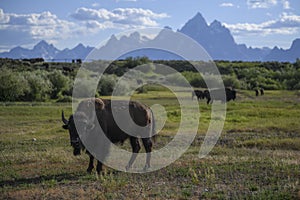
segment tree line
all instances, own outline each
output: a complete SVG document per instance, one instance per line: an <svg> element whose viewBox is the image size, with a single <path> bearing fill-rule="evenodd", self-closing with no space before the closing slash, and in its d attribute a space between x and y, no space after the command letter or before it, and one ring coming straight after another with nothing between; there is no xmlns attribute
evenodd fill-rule
<svg viewBox="0 0 300 200"><path fill-rule="evenodd" d="M77 63L48 63L38 59L37 62L31 62L24 60L0 59L0 101L44 101L53 100L62 102L65 101L71 101L74 79L78 70L81 65ZM261 87L267 90L300 90L300 61L298 58L295 63L281 62L247 62L237 61L233 62L225 61L215 61L213 64L217 66L226 87L232 87L237 89L254 90ZM98 70L100 67L108 66L103 77L98 84L96 94L100 96L111 94L115 85L120 77L129 70L140 65L150 65L149 70L145 72L146 76L152 76L155 82L156 74L162 74L158 65L165 65L170 67L181 73L191 85L196 88L206 88L205 82L202 75L198 73L195 67L199 67L209 74L210 67L212 63L197 61L199 62L192 62L176 60L166 61L168 60L160 60L152 61L145 57L134 58L130 57L124 60L108 61L95 61L84 64L89 71L85 78L90 80L94 83ZM179 85L183 82L182 77L175 74L165 74L165 78ZM88 87L87 83L83 83L77 87L81 87L84 92ZM154 87L147 87L150 89L158 89ZM144 92L147 90L139 90Z"/></svg>

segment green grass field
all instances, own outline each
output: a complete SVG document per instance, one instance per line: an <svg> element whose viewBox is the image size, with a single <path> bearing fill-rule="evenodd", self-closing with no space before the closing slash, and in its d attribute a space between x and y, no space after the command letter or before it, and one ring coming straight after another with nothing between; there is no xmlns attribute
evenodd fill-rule
<svg viewBox="0 0 300 200"><path fill-rule="evenodd" d="M105 174L97 177L95 172L90 175L86 173L88 162L88 156L84 154L77 157L73 156L67 131L61 129L62 123L60 118L62 108L67 115L71 114L71 104L31 104L27 103L0 104L0 199L300 199L300 92L285 91L266 91L264 96L255 97L252 91L239 91L237 101L227 103L227 115L225 125L217 144L207 157L199 159L198 154L210 120L210 107L203 101L199 102L201 117L197 136L188 151L179 159L167 167L158 171L142 174L134 174L119 172L109 168L105 168ZM157 138L154 150L164 146L176 132L180 118L180 109L175 97L163 91L157 91L144 94L135 95L134 98L147 104L162 104L168 112L168 120L165 127ZM190 94L181 94L190 99ZM125 147L129 145L127 141Z"/></svg>

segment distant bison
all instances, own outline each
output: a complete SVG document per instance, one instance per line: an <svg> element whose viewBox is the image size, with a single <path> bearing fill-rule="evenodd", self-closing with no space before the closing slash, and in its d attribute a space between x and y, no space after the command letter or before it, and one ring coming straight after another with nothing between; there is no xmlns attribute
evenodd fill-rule
<svg viewBox="0 0 300 200"><path fill-rule="evenodd" d="M231 100L235 100L236 98L236 91L232 89L228 88L225 88L225 96L222 95L222 89L207 90L206 90L203 92L205 97L207 100L207 104L214 101L215 100L219 100L224 103L225 102L227 102Z"/></svg>
<svg viewBox="0 0 300 200"><path fill-rule="evenodd" d="M192 101L195 95L196 96L198 101L201 99L204 99L205 98L204 93L203 91L199 90L196 90L192 91Z"/></svg>
<svg viewBox="0 0 300 200"><path fill-rule="evenodd" d="M150 108L138 102L132 101L113 101L97 98L92 98L82 101L79 105L75 113L69 117L69 120L66 119L63 112L62 113L63 128L69 130L71 144L73 148L73 153L75 156L80 154L81 150L85 149L78 132L82 133L86 135L93 134L98 134L102 135L100 130L94 125L98 122L106 137L113 143L122 143L129 138L132 149L132 155L126 167L126 170L130 169L140 149L139 137L142 137L143 147L144 145L147 155L144 170L147 170L150 166L150 162L152 147L152 138L155 133L155 125L154 116ZM129 135L124 131L119 128L113 116L113 110L117 111L118 115L122 115L125 111L129 112L134 123L141 127L145 127L146 133L136 133ZM105 159L109 152L110 143L99 141L94 141L96 146L101 149L100 160ZM94 159L94 155L87 151L90 158L89 165L86 172L90 173L94 167L93 163ZM96 170L99 174L102 169L102 165L101 161L98 161ZM96 109L96 113L91 111L94 107ZM74 119L76 119L76 125L80 125L75 127L75 123ZM127 123L125 118L123 122ZM136 132L133 129L132 132Z"/></svg>
<svg viewBox="0 0 300 200"><path fill-rule="evenodd" d="M73 72L75 70L73 68L65 66L63 66L63 71L69 72Z"/></svg>
<svg viewBox="0 0 300 200"><path fill-rule="evenodd" d="M256 96L259 96L259 93L262 97L264 94L264 89L262 88L258 89L255 89L255 92Z"/></svg>
<svg viewBox="0 0 300 200"><path fill-rule="evenodd" d="M257 89L255 89L255 95L258 96L259 96L259 90Z"/></svg>
<svg viewBox="0 0 300 200"><path fill-rule="evenodd" d="M264 89L262 88L260 88L260 93L263 97L264 93Z"/></svg>

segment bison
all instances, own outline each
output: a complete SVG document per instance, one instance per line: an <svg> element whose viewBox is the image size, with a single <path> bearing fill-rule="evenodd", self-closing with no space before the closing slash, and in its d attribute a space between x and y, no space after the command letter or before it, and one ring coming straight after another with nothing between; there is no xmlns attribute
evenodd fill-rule
<svg viewBox="0 0 300 200"><path fill-rule="evenodd" d="M260 89L256 88L255 91L256 96L259 96L259 93L262 97L264 94L264 89L262 88L258 88Z"/></svg>
<svg viewBox="0 0 300 200"><path fill-rule="evenodd" d="M259 96L259 90L257 89L255 89L255 95L258 96Z"/></svg>
<svg viewBox="0 0 300 200"><path fill-rule="evenodd" d="M100 148L101 152L100 158L97 162L96 172L100 173L102 169L102 162L109 153L110 142L115 144L118 143L124 144L122 143L129 138L132 149L132 155L125 169L129 170L136 158L137 154L140 150L141 147L138 139L141 138L144 147L147 154L144 170L147 170L150 166L150 161L153 141L155 134L155 122L153 113L151 109L145 105L134 101L124 101L120 100L116 101L108 100L97 98L92 98L81 101L75 113L69 117L69 120L66 119L63 112L62 113L63 128L69 130L70 140L74 156L79 155L82 150L86 150L82 140L82 135L79 136L78 132L84 135L95 134L103 135L99 129L95 125L97 119L105 137L111 142L93 141ZM145 128L146 133L139 133L134 129L130 135L127 131L132 129L128 128L126 132L118 126L114 117L113 113L121 115L128 111L133 122L137 125ZM87 173L91 173L94 167L94 155L87 150L86 151L90 158L89 164L87 169ZM128 119L123 119L126 124ZM97 112L92 112L94 108ZM76 126L75 126L75 118L76 120Z"/></svg>
<svg viewBox="0 0 300 200"><path fill-rule="evenodd" d="M260 93L263 97L264 93L264 89L262 88L260 88Z"/></svg>
<svg viewBox="0 0 300 200"><path fill-rule="evenodd" d="M203 91L199 90L196 90L192 91L192 101L195 95L196 96L198 101L201 99L204 99L205 98L204 93Z"/></svg>
<svg viewBox="0 0 300 200"><path fill-rule="evenodd" d="M227 102L231 100L235 100L236 98L236 91L232 89L228 88L225 88L225 98L222 94L222 89L207 90L206 90L203 92L205 97L207 100L207 104L208 104L214 100L219 100L224 103L225 102Z"/></svg>

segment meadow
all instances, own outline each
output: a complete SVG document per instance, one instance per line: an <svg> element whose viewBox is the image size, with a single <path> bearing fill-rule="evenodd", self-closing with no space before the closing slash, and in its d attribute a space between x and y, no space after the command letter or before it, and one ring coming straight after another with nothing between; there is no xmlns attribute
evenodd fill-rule
<svg viewBox="0 0 300 200"><path fill-rule="evenodd" d="M106 167L103 174L97 176L95 172L87 175L88 156L84 154L77 157L73 156L68 133L62 128L61 115L63 109L68 116L72 112L70 103L0 103L0 199L300 199L300 93L296 91L265 91L265 95L256 97L253 91L239 90L236 101L227 102L227 114L224 128L221 136L210 154L204 158L200 159L198 153L208 127L211 105L206 105L205 101L200 101L199 106L201 117L197 136L188 150L176 161L170 165L158 171L141 174L134 174L117 171ZM162 148L175 134L180 118L180 109L175 97L164 91L151 91L143 94L136 94L133 98L147 104L162 104L168 112L168 120L164 128L157 137L154 149ZM189 93L184 93L187 99L192 97ZM127 141L124 148L129 146Z"/></svg>

